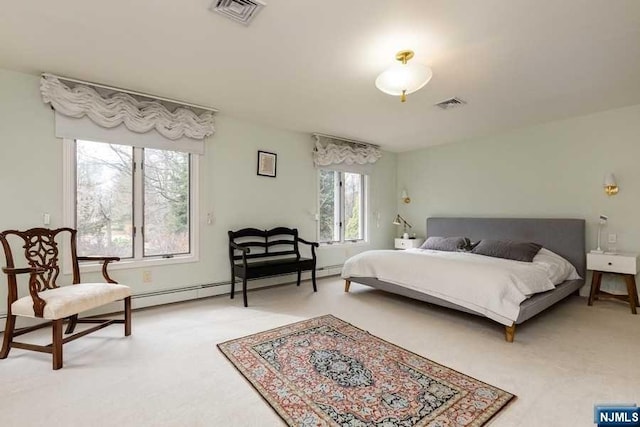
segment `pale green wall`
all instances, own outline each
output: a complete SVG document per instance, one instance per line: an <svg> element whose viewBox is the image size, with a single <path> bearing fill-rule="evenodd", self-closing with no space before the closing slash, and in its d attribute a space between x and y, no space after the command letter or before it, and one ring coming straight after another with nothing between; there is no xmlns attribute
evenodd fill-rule
<svg viewBox="0 0 640 427"><path fill-rule="evenodd" d="M216 134L206 141L206 153L200 161L200 262L152 268L153 284L142 284L142 269L114 270L112 275L120 282L130 284L137 293L229 281L226 231L249 226L264 228L280 225L298 227L302 238L316 240L316 171L313 167L311 153L313 145L309 134L296 133L238 120L220 114L216 121ZM53 227L62 226L62 142L54 137L53 111L40 100L39 77L0 69L0 194L3 198L0 213L0 229L16 228L21 229L42 225L42 212L50 212ZM370 243L366 245L319 249L319 266L340 265L347 257L365 249L391 247L394 231L391 223L396 207L396 154L385 152L383 157L374 167L370 180ZM265 178L256 175L257 149L278 153L277 178ZM0 301L6 300L5 279L0 279ZM214 224L206 225L206 212L214 212ZM380 213L380 227L376 227L376 212Z"/></svg>
<svg viewBox="0 0 640 427"><path fill-rule="evenodd" d="M417 234L425 234L425 219L430 216L529 217L568 217L587 219L587 248L595 247L598 214L609 215L609 223L603 234L605 243L607 233L616 233L618 238L617 250L640 251L640 105L630 107L529 127L494 136L481 138L398 154L398 193L405 187L413 201L408 205L398 203L400 212L417 227ZM603 175L608 172L615 173L620 189L619 195L612 197L606 196L602 189Z"/></svg>

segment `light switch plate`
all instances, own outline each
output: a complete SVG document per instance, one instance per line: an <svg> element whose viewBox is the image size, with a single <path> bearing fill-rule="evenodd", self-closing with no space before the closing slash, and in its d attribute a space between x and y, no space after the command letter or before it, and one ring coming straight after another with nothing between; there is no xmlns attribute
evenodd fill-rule
<svg viewBox="0 0 640 427"><path fill-rule="evenodd" d="M617 234L609 234L608 237L608 243L617 243Z"/></svg>

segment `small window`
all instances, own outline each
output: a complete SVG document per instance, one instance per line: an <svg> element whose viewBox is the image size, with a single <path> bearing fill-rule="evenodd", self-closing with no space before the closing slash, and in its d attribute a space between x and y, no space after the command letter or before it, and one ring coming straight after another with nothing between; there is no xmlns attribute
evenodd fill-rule
<svg viewBox="0 0 640 427"><path fill-rule="evenodd" d="M365 240L365 175L355 173L326 170L320 170L319 175L319 241L325 243L357 242Z"/></svg>
<svg viewBox="0 0 640 427"><path fill-rule="evenodd" d="M76 219L78 254L82 256L101 255L117 256L123 258L134 258L133 191L133 147L85 141L77 141L76 152Z"/></svg>
<svg viewBox="0 0 640 427"><path fill-rule="evenodd" d="M172 258L176 256L193 254L192 239L193 221L192 201L193 193L192 154L175 151L134 147L122 145L76 140L73 160L75 167L75 190L70 202L75 204L73 221L78 231L78 255L83 256L116 256L134 261L138 260Z"/></svg>
<svg viewBox="0 0 640 427"><path fill-rule="evenodd" d="M182 254L190 253L190 214L189 185L190 181L189 164L189 154L180 152L152 149L144 149L143 173L144 177L144 256L166 256Z"/></svg>

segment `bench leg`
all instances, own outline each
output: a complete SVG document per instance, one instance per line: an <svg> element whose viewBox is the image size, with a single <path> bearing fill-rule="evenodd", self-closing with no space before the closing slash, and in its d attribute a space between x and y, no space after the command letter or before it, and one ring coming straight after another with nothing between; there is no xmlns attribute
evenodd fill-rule
<svg viewBox="0 0 640 427"><path fill-rule="evenodd" d="M297 286L300 286L301 280L301 270L298 270L297 273Z"/></svg>
<svg viewBox="0 0 640 427"><path fill-rule="evenodd" d="M243 279L243 293L244 307L248 307L247 294L247 281L246 277L244 278Z"/></svg>
<svg viewBox="0 0 640 427"><path fill-rule="evenodd" d="M345 285L344 292L347 293L348 293L350 288L351 282L350 280L346 279L345 280Z"/></svg>
<svg viewBox="0 0 640 427"><path fill-rule="evenodd" d="M131 297L128 297L124 299L124 332L125 336L130 336L131 334Z"/></svg>
<svg viewBox="0 0 640 427"><path fill-rule="evenodd" d="M16 315L8 315L6 320L6 324L4 332L3 343L2 348L0 351L0 359L5 359L8 355L11 348L15 326L16 320Z"/></svg>
<svg viewBox="0 0 640 427"><path fill-rule="evenodd" d="M235 291L235 276L232 272L231 283L231 288L230 295L230 299L234 299Z"/></svg>
<svg viewBox="0 0 640 427"><path fill-rule="evenodd" d="M73 333L77 324L78 319L78 315L76 314L69 317L69 322L66 329L64 333L69 334Z"/></svg>
<svg viewBox="0 0 640 427"><path fill-rule="evenodd" d="M314 292L317 292L316 277L316 272L315 265L314 268L312 270L312 280L313 288Z"/></svg>
<svg viewBox="0 0 640 427"><path fill-rule="evenodd" d="M53 369L56 370L61 369L63 365L62 337L63 319L58 319L52 321L52 329L53 341L52 345L53 365Z"/></svg>

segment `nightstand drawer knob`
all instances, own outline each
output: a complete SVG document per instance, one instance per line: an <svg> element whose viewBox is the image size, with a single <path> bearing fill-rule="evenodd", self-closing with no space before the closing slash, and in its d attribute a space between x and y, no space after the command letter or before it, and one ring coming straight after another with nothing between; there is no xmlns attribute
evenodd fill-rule
<svg viewBox="0 0 640 427"><path fill-rule="evenodd" d="M610 262L608 262L608 265L610 266L613 264Z"/></svg>

